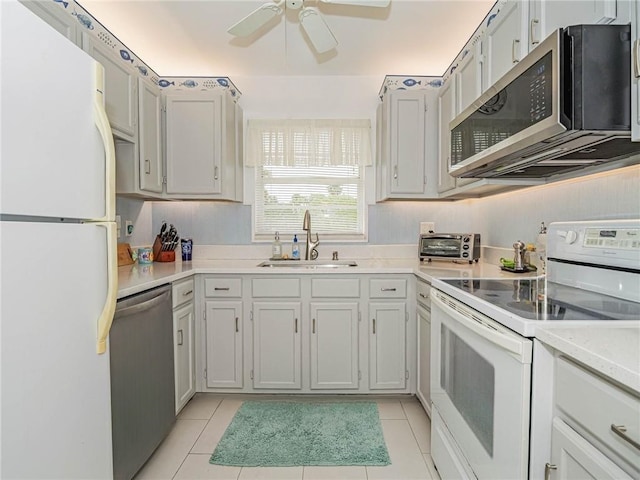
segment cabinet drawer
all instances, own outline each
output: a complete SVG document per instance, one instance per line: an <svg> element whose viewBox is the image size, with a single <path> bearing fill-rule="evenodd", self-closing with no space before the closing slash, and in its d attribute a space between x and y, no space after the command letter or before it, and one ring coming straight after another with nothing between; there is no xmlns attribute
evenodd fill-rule
<svg viewBox="0 0 640 480"><path fill-rule="evenodd" d="M416 294L417 302L423 306L430 307L430 291L431 287L429 283L421 280L416 280Z"/></svg>
<svg viewBox="0 0 640 480"><path fill-rule="evenodd" d="M556 404L569 424L573 424L577 431L585 431L594 436L608 448L607 456L620 458L632 465L640 465L640 452L629 442L614 432L611 425L622 426L627 430L623 433L635 442L640 442L640 398L632 395L601 378L560 357L556 363Z"/></svg>
<svg viewBox="0 0 640 480"><path fill-rule="evenodd" d="M300 278L256 278L252 279L252 297L277 297L281 298L290 297L300 297Z"/></svg>
<svg viewBox="0 0 640 480"><path fill-rule="evenodd" d="M406 279L370 279L370 298L406 298Z"/></svg>
<svg viewBox="0 0 640 480"><path fill-rule="evenodd" d="M173 309L183 304L193 300L194 296L194 281L193 277L188 279L179 281L172 283L172 303Z"/></svg>
<svg viewBox="0 0 640 480"><path fill-rule="evenodd" d="M320 279L312 279L311 286L311 296L317 298L355 298L360 297L360 283L358 278L322 278Z"/></svg>
<svg viewBox="0 0 640 480"><path fill-rule="evenodd" d="M242 297L242 280L239 278L205 278L204 284L205 294L206 297Z"/></svg>

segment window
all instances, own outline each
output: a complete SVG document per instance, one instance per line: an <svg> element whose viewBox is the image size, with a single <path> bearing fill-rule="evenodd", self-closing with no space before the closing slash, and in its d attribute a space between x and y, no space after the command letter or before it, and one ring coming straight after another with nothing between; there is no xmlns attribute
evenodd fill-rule
<svg viewBox="0 0 640 480"><path fill-rule="evenodd" d="M255 167L254 239L271 239L276 230L284 240L295 233L302 234L302 223L305 211L310 210L312 232L333 239L365 239L365 213L364 166L371 164L370 131L370 122L366 120L250 120L248 124L247 165Z"/></svg>

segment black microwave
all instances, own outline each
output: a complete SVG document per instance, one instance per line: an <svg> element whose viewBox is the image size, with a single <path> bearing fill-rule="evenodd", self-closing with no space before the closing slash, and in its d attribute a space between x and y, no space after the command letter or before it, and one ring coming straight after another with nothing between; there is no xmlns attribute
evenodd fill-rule
<svg viewBox="0 0 640 480"><path fill-rule="evenodd" d="M427 234L421 234L419 240L419 261L436 259L445 260L462 260L471 263L480 259L480 234L474 233L429 233Z"/></svg>
<svg viewBox="0 0 640 480"><path fill-rule="evenodd" d="M577 25L555 31L450 123L450 174L455 177L500 178L541 178L618 160L632 164L640 160L640 142L631 142L631 45L629 25Z"/></svg>

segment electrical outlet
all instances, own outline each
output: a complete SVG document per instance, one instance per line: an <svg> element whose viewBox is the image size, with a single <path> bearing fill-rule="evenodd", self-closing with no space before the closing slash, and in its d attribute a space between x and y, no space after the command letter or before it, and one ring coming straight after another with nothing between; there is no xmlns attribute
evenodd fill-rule
<svg viewBox="0 0 640 480"><path fill-rule="evenodd" d="M132 235L134 230L133 222L129 220L128 220L126 221L125 222L125 236L127 236L127 237Z"/></svg>
<svg viewBox="0 0 640 480"><path fill-rule="evenodd" d="M120 215L116 215L115 220L117 228L117 237L120 238L121 236L121 217Z"/></svg>
<svg viewBox="0 0 640 480"><path fill-rule="evenodd" d="M435 222L420 222L420 234L425 234L436 231L435 230Z"/></svg>

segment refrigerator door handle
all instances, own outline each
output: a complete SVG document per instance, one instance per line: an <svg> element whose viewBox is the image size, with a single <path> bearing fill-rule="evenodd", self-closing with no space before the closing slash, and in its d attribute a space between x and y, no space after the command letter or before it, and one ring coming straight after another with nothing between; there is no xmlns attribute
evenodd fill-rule
<svg viewBox="0 0 640 480"><path fill-rule="evenodd" d="M118 281L118 276L117 257L116 253L117 231L115 222L96 222L92 224L107 229L107 290L106 297L102 312L98 319L97 336L97 354L102 354L106 352L107 337L108 337L115 311L117 301Z"/></svg>
<svg viewBox="0 0 640 480"><path fill-rule="evenodd" d="M105 78L104 67L99 63L95 61L95 87L94 110L94 120L102 139L104 145L105 151L105 217L94 219L95 221L115 221L115 147L113 139L113 135L104 104L104 90Z"/></svg>

